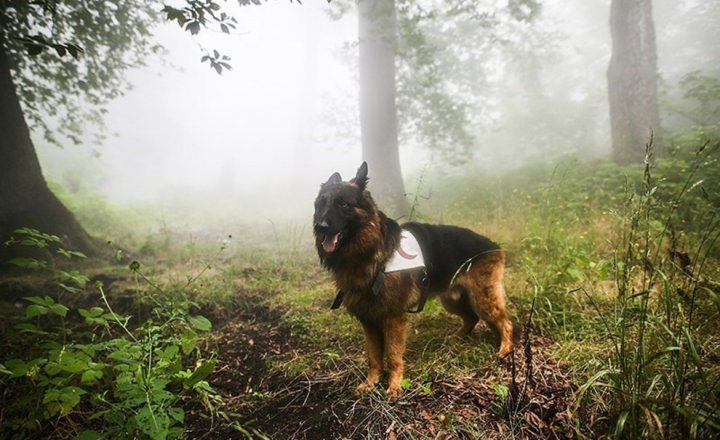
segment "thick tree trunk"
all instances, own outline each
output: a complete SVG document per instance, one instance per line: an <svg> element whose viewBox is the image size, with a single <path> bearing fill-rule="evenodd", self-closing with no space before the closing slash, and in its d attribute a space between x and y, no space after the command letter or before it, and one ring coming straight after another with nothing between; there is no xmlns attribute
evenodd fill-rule
<svg viewBox="0 0 720 440"><path fill-rule="evenodd" d="M94 242L79 224L74 217L59 201L46 185L12 79L9 60L6 51L2 34L0 32L0 265L11 256L16 255L16 251L4 245L15 229L26 226L59 236L63 239L63 247L74 250L79 250L88 254L94 253Z"/></svg>
<svg viewBox="0 0 720 440"><path fill-rule="evenodd" d="M610 117L614 157L617 163L634 163L643 161L645 154L645 146L650 140L652 132L657 140L659 125L659 115L657 99L657 57L651 0L612 0L611 6L610 23L612 42L612 54L608 70L608 85Z"/></svg>
<svg viewBox="0 0 720 440"><path fill-rule="evenodd" d="M408 210L399 158L396 101L395 68L395 55L397 35L397 29L394 0L358 0L359 18L359 36L360 116L363 159L369 164L370 187L382 208L394 216L406 214Z"/></svg>

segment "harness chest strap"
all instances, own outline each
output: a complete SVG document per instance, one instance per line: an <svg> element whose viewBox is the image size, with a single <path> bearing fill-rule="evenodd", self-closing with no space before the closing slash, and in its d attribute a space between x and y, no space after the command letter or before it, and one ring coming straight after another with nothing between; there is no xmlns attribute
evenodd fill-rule
<svg viewBox="0 0 720 440"><path fill-rule="evenodd" d="M377 296L384 282L385 276L385 270L381 269L376 276L373 282L372 287L372 291L375 296ZM339 289L336 294L335 298L331 306L332 310L336 309L340 307L345 293L342 289Z"/></svg>

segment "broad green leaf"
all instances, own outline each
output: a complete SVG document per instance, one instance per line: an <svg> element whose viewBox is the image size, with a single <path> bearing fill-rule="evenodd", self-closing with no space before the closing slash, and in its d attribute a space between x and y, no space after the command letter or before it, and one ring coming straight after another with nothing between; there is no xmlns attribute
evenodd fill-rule
<svg viewBox="0 0 720 440"><path fill-rule="evenodd" d="M74 440L99 440L104 438L104 436L96 431L88 430L82 432L77 436L76 436Z"/></svg>
<svg viewBox="0 0 720 440"><path fill-rule="evenodd" d="M172 358L176 356L179 351L179 347L176 345L172 345L162 349L158 350L158 357L163 360L168 361L168 362L172 360Z"/></svg>
<svg viewBox="0 0 720 440"><path fill-rule="evenodd" d="M167 438L170 421L168 415L161 411L154 412L149 406L145 406L136 413L135 419L141 430L149 437L154 440L163 440Z"/></svg>
<svg viewBox="0 0 720 440"><path fill-rule="evenodd" d="M19 267L35 270L47 267L47 262L31 258L17 257L8 261L8 263Z"/></svg>
<svg viewBox="0 0 720 440"><path fill-rule="evenodd" d="M45 306L49 306L53 304L55 304L55 302L51 297L47 296L43 297L35 296L31 296L29 297L24 297L24 299L35 304Z"/></svg>
<svg viewBox="0 0 720 440"><path fill-rule="evenodd" d="M204 362L193 372L191 376L184 381L184 384L187 389L191 388L196 384L206 378L213 370L216 363L216 359L212 359Z"/></svg>
<svg viewBox="0 0 720 440"><path fill-rule="evenodd" d="M99 307L93 307L90 309L84 309L82 308L78 309L78 313L83 317L88 318L93 318L98 317L104 313L103 309Z"/></svg>
<svg viewBox="0 0 720 440"><path fill-rule="evenodd" d="M185 413L184 412L181 408L169 408L167 412L170 417L178 422L182 423L184 420Z"/></svg>
<svg viewBox="0 0 720 440"><path fill-rule="evenodd" d="M45 315L47 314L49 310L47 307L35 304L31 304L33 305L29 305L26 309L26 318L30 318L41 315Z"/></svg>
<svg viewBox="0 0 720 440"><path fill-rule="evenodd" d="M81 383L85 384L87 383L91 384L102 378L103 374L101 370L87 370L82 374L81 379Z"/></svg>
<svg viewBox="0 0 720 440"><path fill-rule="evenodd" d="M201 315L192 316L188 319L191 325L198 330L203 331L210 331L212 328L212 323L208 319Z"/></svg>
<svg viewBox="0 0 720 440"><path fill-rule="evenodd" d="M49 309L54 313L60 316L65 317L69 309L65 306L61 304L55 304L49 307Z"/></svg>

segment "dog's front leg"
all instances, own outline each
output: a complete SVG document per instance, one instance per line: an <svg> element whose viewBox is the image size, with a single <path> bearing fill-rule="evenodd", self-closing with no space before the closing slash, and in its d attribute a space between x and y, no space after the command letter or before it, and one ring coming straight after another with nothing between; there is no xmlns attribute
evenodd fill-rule
<svg viewBox="0 0 720 440"><path fill-rule="evenodd" d="M388 365L389 375L387 393L388 398L396 398L400 396L401 392L401 384L404 373L404 364L403 357L405 349L406 338L405 319L404 315L401 315L387 319L384 326L385 346L388 357Z"/></svg>
<svg viewBox="0 0 720 440"><path fill-rule="evenodd" d="M361 394L372 391L378 382L382 371L383 363L384 341L384 335L380 326L375 323L362 323L364 329L366 341L366 347L369 367L366 380L356 388L356 393Z"/></svg>

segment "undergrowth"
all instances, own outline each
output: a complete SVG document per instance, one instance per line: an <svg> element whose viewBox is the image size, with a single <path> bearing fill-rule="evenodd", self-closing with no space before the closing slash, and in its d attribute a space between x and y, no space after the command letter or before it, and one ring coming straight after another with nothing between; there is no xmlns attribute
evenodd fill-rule
<svg viewBox="0 0 720 440"><path fill-rule="evenodd" d="M116 312L111 306L101 281L90 286L90 279L80 271L54 268L49 261L20 257L8 262L24 270L49 272L53 283L43 291L25 298L24 314L15 325L16 339L3 341L3 358L0 362L0 382L3 410L0 417L0 437L21 439L31 437L94 439L107 438L179 438L183 435L185 414L181 403L189 396L199 399L210 411L218 397L206 379L216 365L215 355L203 351L198 343L203 334L211 330L211 321L191 311L197 307L180 292L164 291L146 277L136 260L128 265L136 284L135 294L152 305L146 320ZM7 245L51 249L66 259L86 259L86 255L59 247L61 238L28 228L17 229ZM65 306L65 300L87 289L94 290L95 299L88 308ZM151 291L140 290L140 283L150 284ZM191 279L184 288L188 288L196 279Z"/></svg>

